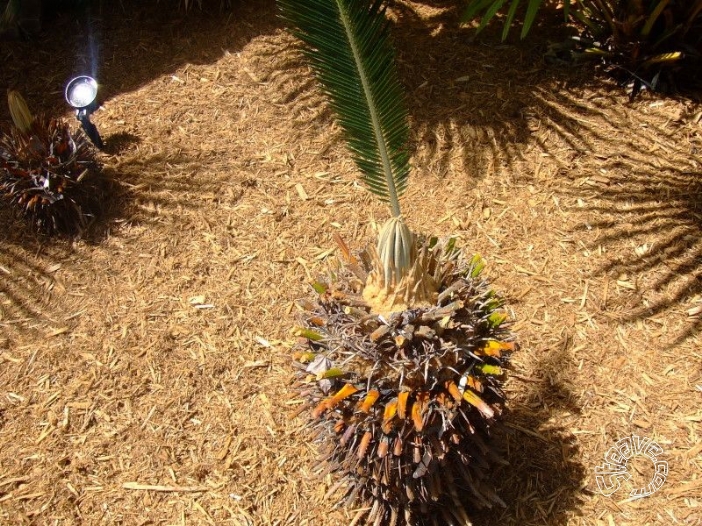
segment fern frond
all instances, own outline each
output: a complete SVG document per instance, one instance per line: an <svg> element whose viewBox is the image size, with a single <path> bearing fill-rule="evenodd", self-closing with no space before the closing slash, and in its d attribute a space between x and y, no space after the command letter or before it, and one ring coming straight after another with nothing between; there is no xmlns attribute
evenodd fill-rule
<svg viewBox="0 0 702 526"><path fill-rule="evenodd" d="M409 129L403 92L397 74L389 32L389 25L380 1L358 0L278 0L283 19L292 26L289 30L305 44L305 53L345 133L348 146L369 190L390 205L393 217L400 217L399 198L407 186L409 171L409 155L407 148Z"/></svg>

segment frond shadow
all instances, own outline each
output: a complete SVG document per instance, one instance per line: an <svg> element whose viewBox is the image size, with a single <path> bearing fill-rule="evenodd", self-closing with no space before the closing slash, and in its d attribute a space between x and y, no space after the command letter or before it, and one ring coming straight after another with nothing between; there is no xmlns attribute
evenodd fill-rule
<svg viewBox="0 0 702 526"><path fill-rule="evenodd" d="M33 39L3 42L3 69L0 75L0 84L22 92L33 111L56 115L66 113L69 108L63 98L63 87L72 76L90 74L100 83L99 101L104 102L120 94L134 91L165 74L172 74L184 66L214 63L226 54L239 51L257 36L274 33L279 27L274 0L262 0L254 2L233 2L230 8L222 9L210 6L211 11L194 9L186 13L183 9L170 8L162 2L144 2L137 0L122 0L118 2L88 2L84 9L58 14L45 22L42 32ZM0 120L10 118L5 104L0 104ZM95 120L99 129L99 112Z"/></svg>
<svg viewBox="0 0 702 526"><path fill-rule="evenodd" d="M16 338L20 335L32 334L37 335L46 331L47 327L54 326L60 322L50 316L48 306L56 290L62 288L61 280L55 277L61 266L57 252L60 247L55 247L34 232L23 222L15 217L11 210L0 207L0 222L7 227L0 230L0 353L4 349L11 349ZM63 245L66 241L59 241L58 245Z"/></svg>
<svg viewBox="0 0 702 526"><path fill-rule="evenodd" d="M399 73L408 93L414 138L415 164L418 172L444 178L450 175L474 182L488 175L512 172L523 160L532 135L527 114L540 102L533 95L538 86L569 82L585 83L591 81L590 77L573 75L573 71L546 66L542 60L548 42L535 31L533 38L515 44L499 42L499 27L489 27L476 38L475 29L459 24L463 6L439 1L423 3L425 8L420 14L414 2L395 2L392 11L395 18L395 39L398 50ZM547 34L554 35L560 31L557 26Z"/></svg>
<svg viewBox="0 0 702 526"><path fill-rule="evenodd" d="M186 11L162 3L124 0L118 2L88 2L86 9L57 14L45 21L42 32L32 39L3 42L0 85L18 90L26 97L32 112L69 116L70 110L63 98L63 88L66 81L76 74L92 74L100 84L99 101L104 107L93 116L93 121L102 133L105 144L103 174L105 198L102 209L83 236L87 242L98 243L109 235L115 224L157 224L165 219L179 221L178 209L207 205L219 197L237 193L236 178L229 178L229 189L216 169L228 164L226 160L210 165L208 174L201 174L194 147L187 153L154 151L153 145L142 146L138 134L119 127L126 124L127 119L116 119L109 130L101 126L102 111L110 111L108 102L119 95L134 91L166 75L174 75L178 70L210 64L241 50L257 37L276 33L280 25L274 0L230 3L231 7L223 10L215 7ZM177 119L190 110L189 100L169 110L166 119L171 119L173 129ZM7 105L0 103L0 121L11 121ZM137 114L151 108L135 108L127 102L126 107ZM191 97L200 77L191 83L192 90L184 97ZM216 154L227 149L221 144ZM198 112L203 106L193 105Z"/></svg>
<svg viewBox="0 0 702 526"><path fill-rule="evenodd" d="M587 250L608 255L592 274L615 284L616 294L610 294L602 308L622 322L632 322L658 318L664 314L675 312L679 322L673 343L679 343L700 332L702 325L695 309L702 293L702 136L692 117L678 104L674 115L666 111L667 102L642 100L635 103L637 121L631 121L631 113L625 115L621 94L601 91L597 97L576 99L575 94L541 92L542 112L533 116L546 130L539 144L543 152L557 159L559 183L571 210L586 218L572 231L592 237ZM568 153L552 149L553 135L570 147ZM565 115L570 116L569 125L559 125ZM558 114L558 123L551 117Z"/></svg>
<svg viewBox="0 0 702 526"><path fill-rule="evenodd" d="M185 210L206 212L212 206L233 207L252 186L246 170L236 166L237 162L225 160L219 164L211 163L206 171L202 170L202 163L198 159L176 152L147 155L136 152L104 168L103 172L113 183L114 189L101 221L92 230L92 241L98 241L107 234L114 223L158 229L160 225L177 225L181 228L186 227L185 221L192 220Z"/></svg>
<svg viewBox="0 0 702 526"><path fill-rule="evenodd" d="M319 89L313 73L302 56L300 43L289 37L284 39L276 38L267 38L265 44L252 59L252 65L261 76L255 80L263 86L267 102L280 108L290 122L288 143L293 144L306 144L310 142L309 134L311 133L313 146L319 156L323 156L333 147L343 147L341 130L335 126L332 110Z"/></svg>

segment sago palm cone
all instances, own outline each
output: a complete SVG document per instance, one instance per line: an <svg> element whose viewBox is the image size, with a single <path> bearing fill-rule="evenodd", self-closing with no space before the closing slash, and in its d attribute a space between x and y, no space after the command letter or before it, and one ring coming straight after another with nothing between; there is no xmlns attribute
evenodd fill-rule
<svg viewBox="0 0 702 526"><path fill-rule="evenodd" d="M351 257L325 281L315 283L316 301L304 303L303 326L297 329L298 343L294 357L299 368L297 384L311 412L310 428L324 455L316 468L320 477L332 472L337 482L327 494L339 496L339 504L362 506L352 523L374 525L399 525L470 524L467 508L480 508L505 505L486 481L491 465L503 462L490 445L489 429L503 408L504 396L500 388L504 365L515 346L500 309L502 302L480 276L484 264L478 256L467 262L451 241L425 240L418 252L415 265L437 285L432 304L377 315L363 298L363 289L382 272L375 249L365 251L359 260Z"/></svg>

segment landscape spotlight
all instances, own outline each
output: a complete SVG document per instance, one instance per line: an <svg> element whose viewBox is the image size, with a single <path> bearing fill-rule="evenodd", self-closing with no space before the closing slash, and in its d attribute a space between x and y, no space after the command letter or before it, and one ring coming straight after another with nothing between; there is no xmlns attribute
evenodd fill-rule
<svg viewBox="0 0 702 526"><path fill-rule="evenodd" d="M66 87L65 93L65 97L68 103L76 109L76 116L89 138L97 148L102 149L103 143L96 126L91 122L89 116L97 107L96 103L98 87L96 80L89 76L79 76L69 81Z"/></svg>

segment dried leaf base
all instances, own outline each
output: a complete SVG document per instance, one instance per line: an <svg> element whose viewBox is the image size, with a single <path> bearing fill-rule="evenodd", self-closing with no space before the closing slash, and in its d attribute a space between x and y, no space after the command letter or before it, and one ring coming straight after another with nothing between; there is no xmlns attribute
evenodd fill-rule
<svg viewBox="0 0 702 526"><path fill-rule="evenodd" d="M4 202L20 216L24 217L37 231L50 235L59 234L74 235L80 233L100 208L103 191L96 176L100 169L95 157L95 152L84 134L80 131L73 133L65 121L39 116L32 121L27 131L23 132L16 128L0 133L0 203Z"/></svg>

